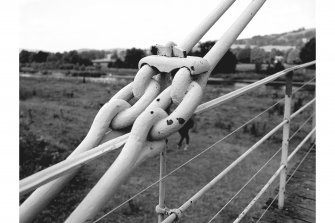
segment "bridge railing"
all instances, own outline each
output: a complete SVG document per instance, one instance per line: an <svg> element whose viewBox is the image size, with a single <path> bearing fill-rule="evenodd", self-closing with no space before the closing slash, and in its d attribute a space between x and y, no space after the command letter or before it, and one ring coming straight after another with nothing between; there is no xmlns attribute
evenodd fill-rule
<svg viewBox="0 0 335 223"><path fill-rule="evenodd" d="M146 57L139 62L140 68L133 81L123 88L106 103L98 112L86 137L66 160L20 181L20 196L36 189L20 206L20 212L21 222L30 222L74 176L82 165L123 146L122 151L108 170L68 218L66 222L91 222L121 184L140 163L149 157L160 154L160 179L139 192L94 222L100 220L124 204L153 186L159 184L159 203L156 209L159 222L169 222L181 217L182 212L207 191L238 163L274 133L283 127L282 163L278 171L281 176L280 200L283 204L283 192L285 188L286 167L289 160L287 153L290 119L299 113L292 114L288 107L291 102L292 84L291 71L315 64L315 61L290 68L201 105L199 105L210 74L214 68L243 30L267 0L252 0L242 13L203 58L187 57L187 54L192 48L232 4L236 0L224 0L208 16L179 46L171 42L164 46L156 46L158 55ZM232 135L243 127L243 125L201 152L168 174L165 173L166 156L165 139L180 129L185 122L194 114L199 114L220 105L272 81L287 74L284 120L239 158L227 169L222 172L181 207L174 209L168 209L164 206L165 196L165 184L166 178L210 149L219 142ZM132 125L131 132L104 143L111 138L113 134ZM178 105L176 109L170 114L167 113L168 107L172 104ZM172 84L167 87L170 74L174 74ZM129 103L132 98L137 102L133 106ZM269 109L252 118L250 122ZM313 131L309 137L313 137Z"/></svg>
<svg viewBox="0 0 335 223"><path fill-rule="evenodd" d="M301 142L293 151L290 155L288 155L290 123L291 120L311 105L315 104L316 98L311 100L291 115L292 89L292 81L293 71L299 69L310 66L315 64L315 60L311 62L296 66L282 71L242 88L203 104L199 106L197 110L198 112L205 111L210 108L216 107L226 102L257 88L282 76L286 76L286 82L284 104L284 114L283 121L276 126L253 145L213 179L179 207L168 211L169 216L163 221L165 223L172 222L181 217L182 214L197 200L209 190L217 183L230 171L246 157L279 130L283 127L283 134L281 152L281 162L279 167L273 175L261 190L242 212L234 222L235 223L239 222L279 175L280 175L278 206L281 210L284 205L284 197L287 173L287 164L309 139L315 140L315 133L316 129L315 125L315 121L313 121L313 128ZM160 185L160 204L164 204L164 197L163 193L165 192L163 180ZM161 165L164 165L164 152L161 155ZM160 206L159 209L159 214L164 213L164 207ZM208 222L210 222L224 209L222 209ZM313 115L313 120L315 120L315 111ZM164 172L159 175L164 176Z"/></svg>
<svg viewBox="0 0 335 223"><path fill-rule="evenodd" d="M279 101L252 119L247 122L248 123L268 111L280 102L284 101L284 117L282 122L281 122L265 135L212 180L177 209L167 209L165 206L165 188L166 178L179 169L195 159L211 148L211 146L201 152L168 174L166 174L166 149L160 155L160 179L111 211L115 211L119 207L148 189L154 185L159 184L159 203L156 209L158 216L160 222L172 222L177 219L197 200L202 196L224 177L229 172L246 157L281 128L283 128L283 132L282 147L274 154L277 155L281 150L282 154L281 163L278 169L257 195L250 203L236 220L238 223L261 196L275 179L280 175L280 180L278 205L281 209L284 204L284 196L286 181L288 163L301 147L310 139L315 140L315 125L313 128L289 156L288 154L290 121L306 109L314 104L316 99L314 98L299 109L291 114L292 93L292 78L294 70L302 69L317 63L314 61L291 67L224 95L202 104L197 107L195 114L200 114L228 102L275 80L286 75L285 98ZM127 134L104 143L99 146L70 159L65 160L57 164L30 176L20 181L20 194L24 194L59 177L67 174L73 170L82 166L114 150L122 147L127 140L129 134ZM302 86L297 91L315 79L315 77ZM231 135L244 126L245 124L228 135ZM301 127L290 137L293 137L302 127ZM110 212L97 220L98 221L112 212ZM215 144L222 141L226 137L213 144ZM212 220L218 215L219 211L212 219ZM311 117L315 120L314 113ZM255 174L247 183L256 176ZM164 215L168 216L164 221ZM269 160L259 171L270 161ZM309 118L304 124L310 120Z"/></svg>

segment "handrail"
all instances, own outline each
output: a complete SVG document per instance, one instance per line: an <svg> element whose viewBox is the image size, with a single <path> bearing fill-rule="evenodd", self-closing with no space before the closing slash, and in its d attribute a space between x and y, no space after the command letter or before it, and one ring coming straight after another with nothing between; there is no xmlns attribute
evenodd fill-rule
<svg viewBox="0 0 335 223"><path fill-rule="evenodd" d="M56 164L19 181L20 182L20 195L25 194L38 187L81 166L102 156L116 149L120 148L124 145L129 135L129 133L106 142L88 151L82 153L77 156L70 159L67 159ZM315 64L315 60L307 63L295 66L276 73L270 76L246 86L231 92L227 94L202 104L197 107L195 114L200 114L204 112L219 106L242 95L246 94L246 93L270 82L294 70L295 70L310 66ZM315 101L315 99L310 102L300 109L293 114L292 114L291 118L295 117L299 113Z"/></svg>
<svg viewBox="0 0 335 223"><path fill-rule="evenodd" d="M286 184L289 182L296 172L297 170L301 165L310 153L312 150L315 144L312 144L309 149L299 163L295 168L292 173L291 173L289 178L287 179ZM260 217L258 219L256 223L258 223L260 221L267 211L271 206L275 200L276 200L279 195L278 193L272 200L270 204L267 205L267 207Z"/></svg>
<svg viewBox="0 0 335 223"><path fill-rule="evenodd" d="M207 110L221 105L221 104L233 99L246 93L252 90L268 83L276 79L285 75L290 72L313 65L317 62L314 60L315 61L308 62L303 64L288 68L282 71L276 73L270 76L246 86L241 88L222 96L217 98L198 106L197 110L196 111L197 114L201 114L202 112Z"/></svg>
<svg viewBox="0 0 335 223"><path fill-rule="evenodd" d="M247 156L271 136L287 123L290 121L286 119L283 120L283 121L276 126L264 136L245 152L240 156L219 174L207 184L203 187L189 199L182 205L177 209L180 213L183 213L188 207L202 196L217 183L232 169L238 164ZM296 115L304 110L316 100L312 98L312 100L302 107L295 113L290 116L290 119L295 117ZM167 223L172 222L179 217L177 213L173 213L167 217L163 222L163 223ZM310 137L314 132L316 130L312 130L312 131L297 147L292 156L296 153L295 151L298 151L302 146ZM280 172L282 169L281 167L278 171ZM291 160L289 156L288 161ZM285 166L284 164L283 167Z"/></svg>
<svg viewBox="0 0 335 223"><path fill-rule="evenodd" d="M233 223L237 223L241 221L241 220L261 196L262 195L263 195L266 190L273 182L279 175L284 168L285 166L283 163L277 170L274 174L259 192L254 198L247 206ZM310 132L296 148L291 154L288 159L289 162L291 159L296 153L304 144L313 134L316 130L314 127Z"/></svg>

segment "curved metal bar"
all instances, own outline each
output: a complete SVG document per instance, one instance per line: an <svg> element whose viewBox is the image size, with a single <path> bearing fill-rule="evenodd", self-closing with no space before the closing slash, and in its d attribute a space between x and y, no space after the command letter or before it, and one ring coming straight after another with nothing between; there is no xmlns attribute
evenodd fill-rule
<svg viewBox="0 0 335 223"><path fill-rule="evenodd" d="M166 145L165 140L150 142L147 141L147 135L153 124L167 116L167 113L163 110L159 108L156 108L149 111L145 111L138 117L134 123L133 128L123 149L112 165L84 199L72 213L65 222L91 222L97 213L109 200L116 190L127 178L132 171L142 162L151 156L157 155Z"/></svg>
<svg viewBox="0 0 335 223"><path fill-rule="evenodd" d="M130 83L117 92L111 99L111 100L114 99L122 99L126 101L129 101L133 96L132 87L133 89L133 82Z"/></svg>
<svg viewBox="0 0 335 223"><path fill-rule="evenodd" d="M175 75L171 85L171 95L170 95L172 99L175 104L179 104L183 99L187 92L187 88L188 88L192 81L192 78L189 70L185 68L182 68L178 70L178 71Z"/></svg>
<svg viewBox="0 0 335 223"><path fill-rule="evenodd" d="M122 111L112 120L111 125L112 129L119 130L117 129L122 129L131 125L132 125L135 120L146 108L159 93L160 92L160 88L159 83L155 80L151 79L151 81L145 92L145 93L134 105L129 108Z"/></svg>
<svg viewBox="0 0 335 223"><path fill-rule="evenodd" d="M230 7L236 0L224 0L226 1L221 1L207 17L203 19L201 23L184 39L178 47L183 50L187 53L192 50L192 49L200 40L206 33L218 20ZM144 72L139 74L138 81L134 79L134 90L133 92L136 98L142 97L150 79L158 73L151 68L145 74ZM177 44L171 42L167 42L166 46L173 46ZM144 69L149 69L148 67Z"/></svg>
<svg viewBox="0 0 335 223"><path fill-rule="evenodd" d="M140 66L139 70L136 75L133 82L133 86L132 91L135 98L138 99L145 93L146 89L149 85L151 81L153 76L157 74L158 72L148 65L145 65L141 67Z"/></svg>
<svg viewBox="0 0 335 223"><path fill-rule="evenodd" d="M189 87L188 92L185 96L183 100L177 108L167 117L157 122L152 128L149 134L150 139L157 140L164 139L173 133L177 131L190 119L199 103L201 102L203 92L199 84L195 82L192 82Z"/></svg>

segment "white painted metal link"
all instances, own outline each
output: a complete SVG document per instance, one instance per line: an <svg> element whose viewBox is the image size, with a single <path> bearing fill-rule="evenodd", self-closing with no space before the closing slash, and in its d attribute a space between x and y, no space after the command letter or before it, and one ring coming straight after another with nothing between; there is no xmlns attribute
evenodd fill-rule
<svg viewBox="0 0 335 223"><path fill-rule="evenodd" d="M191 117L196 109L198 105L201 101L203 92L199 84L193 81L189 86L186 94L181 102L177 108L167 117L159 121L153 126L149 136L153 140L158 140L166 138L180 129ZM157 99L164 98L160 94L153 103L157 103ZM168 101L165 97L163 101ZM151 105L150 108L155 105Z"/></svg>
<svg viewBox="0 0 335 223"><path fill-rule="evenodd" d="M182 41L178 47L188 53L200 40L208 31L218 20L229 8L236 0L226 0L224 1L220 1L218 5L207 15L195 29L191 31L189 35ZM144 94L144 90L147 86L150 80L153 76L157 74L157 72L148 66L142 67L138 74L138 78L135 78L133 91L135 98L139 98ZM177 45L172 42L168 42L165 47L173 47Z"/></svg>
<svg viewBox="0 0 335 223"><path fill-rule="evenodd" d="M112 120L111 125L112 129L115 130L122 129L131 125L132 125L135 120L147 107L152 101L160 92L160 88L159 84L156 80L152 79L151 80L143 95L134 105L127 109L121 112Z"/></svg>
<svg viewBox="0 0 335 223"><path fill-rule="evenodd" d="M167 113L163 110L159 108L153 108L142 113L135 121L127 142L119 155L112 165L84 199L72 213L65 222L91 222L96 214L109 200L111 196L116 190L127 178L132 171L142 162L147 159L160 153L166 145L166 141L163 140L151 142L147 141L148 132L149 132L153 124L167 116Z"/></svg>

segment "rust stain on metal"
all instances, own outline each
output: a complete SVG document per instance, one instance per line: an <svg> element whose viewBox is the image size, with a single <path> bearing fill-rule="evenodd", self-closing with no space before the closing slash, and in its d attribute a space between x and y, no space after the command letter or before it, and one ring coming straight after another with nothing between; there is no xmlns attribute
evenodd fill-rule
<svg viewBox="0 0 335 223"><path fill-rule="evenodd" d="M167 123L167 125L172 125L173 124L173 120L171 119L166 121Z"/></svg>
<svg viewBox="0 0 335 223"><path fill-rule="evenodd" d="M177 118L177 120L179 123L180 124L184 124L185 122L186 121L182 118Z"/></svg>

